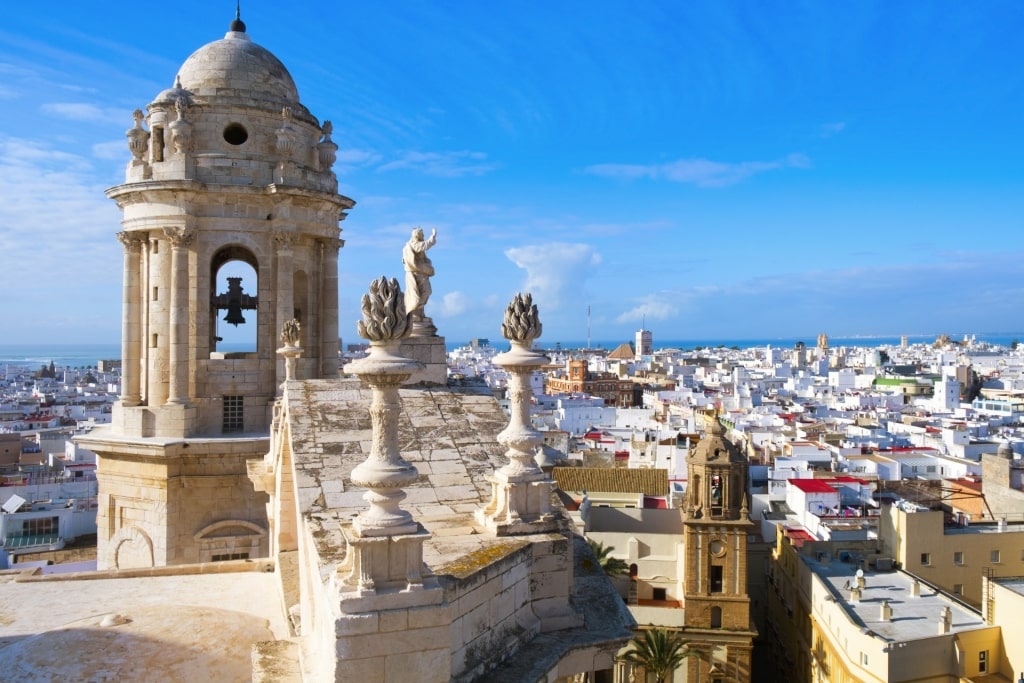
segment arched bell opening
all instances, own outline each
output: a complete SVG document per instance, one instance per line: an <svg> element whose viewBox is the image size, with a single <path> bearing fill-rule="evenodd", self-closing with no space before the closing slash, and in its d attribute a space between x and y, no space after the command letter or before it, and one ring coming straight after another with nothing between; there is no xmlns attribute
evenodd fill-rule
<svg viewBox="0 0 1024 683"><path fill-rule="evenodd" d="M218 251L210 262L210 343L211 357L224 357L228 354L242 353L246 354L258 352L258 289L259 265L254 255L248 249L238 246L229 246Z"/></svg>

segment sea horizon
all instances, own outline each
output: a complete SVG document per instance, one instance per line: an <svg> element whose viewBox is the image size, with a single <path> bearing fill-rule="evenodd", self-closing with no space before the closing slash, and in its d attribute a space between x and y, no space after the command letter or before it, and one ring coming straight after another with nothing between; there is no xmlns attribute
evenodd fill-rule
<svg viewBox="0 0 1024 683"><path fill-rule="evenodd" d="M67 343L55 344L0 344L0 366L27 367L31 368L47 365L52 361L56 367L95 367L98 360L120 360L121 347L119 343L82 344ZM787 337L684 339L654 339L652 348L691 350L697 348L756 348L770 346L778 348L793 348L799 341L810 347L817 346L817 337ZM903 336L912 344L933 342L939 335L916 334L911 335L865 335L829 338L830 347L878 347L899 345ZM623 343L633 343L634 339L602 340L562 340L542 338L534 343L535 348L551 351L561 349L611 350ZM1006 346L1019 339L1024 339L1024 332L1003 332L999 333L964 333L948 335L956 342L973 336L977 341ZM502 338L486 338L493 347L504 350L510 343ZM446 341L446 350L451 351L469 344L470 340ZM248 347L243 344L221 344L224 351L241 351Z"/></svg>

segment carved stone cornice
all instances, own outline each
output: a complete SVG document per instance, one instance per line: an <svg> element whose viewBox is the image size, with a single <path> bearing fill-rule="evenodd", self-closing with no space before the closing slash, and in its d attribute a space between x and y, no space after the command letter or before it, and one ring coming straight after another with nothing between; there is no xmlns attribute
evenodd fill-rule
<svg viewBox="0 0 1024 683"><path fill-rule="evenodd" d="M342 238L320 238L318 241L321 249L328 253L332 252L336 255L338 250L344 246L345 242Z"/></svg>

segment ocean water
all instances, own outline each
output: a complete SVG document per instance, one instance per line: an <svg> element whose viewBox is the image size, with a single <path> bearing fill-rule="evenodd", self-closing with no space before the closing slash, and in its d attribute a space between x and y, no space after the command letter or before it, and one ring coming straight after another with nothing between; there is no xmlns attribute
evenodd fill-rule
<svg viewBox="0 0 1024 683"><path fill-rule="evenodd" d="M737 347L741 349L770 346L774 348L792 349L799 341L810 347L816 347L818 337L789 337L742 339L659 339L655 333L653 344L654 350L670 348L689 350L697 347L712 348L723 346L728 348ZM828 337L830 348L845 347L875 347L900 345L902 336L891 336ZM987 334L975 333L948 334L953 341L961 341L965 336L974 337L976 341L1009 346L1013 340L1024 341L1024 332L1003 332ZM557 347L563 349L580 349L589 347L586 340L561 340L543 337L535 342L534 347L551 351ZM624 342L635 343L633 336L617 340L591 340L589 348L612 350ZM908 344L933 343L939 334L927 335L906 335ZM510 346L508 340L489 338L490 344L499 349L506 349ZM464 345L469 342L446 343L449 351Z"/></svg>
<svg viewBox="0 0 1024 683"><path fill-rule="evenodd" d="M105 344L42 344L0 345L0 366L21 367L36 369L53 361L56 367L84 368L95 367L98 360L120 360L121 350L119 343ZM761 347L792 348L799 341L810 347L815 346L817 339L792 337L749 339L662 339L654 337L654 348L693 349L697 347L712 348L719 346L745 348ZM898 345L902 339L898 336L860 336L856 337L829 337L830 347L851 346L872 347ZM534 346L543 350L587 348L586 340L564 340L542 337ZM985 334L967 334L981 341L1008 346L1015 340L1024 340L1024 332ZM622 343L634 341L630 338L617 340L591 340L590 348L612 350ZM907 335L908 343L932 343L938 335ZM491 346L503 350L509 348L509 342L503 338L490 339ZM448 351L467 345L468 341L446 341ZM246 350L244 345L221 344L220 349L226 351ZM949 334L952 339L958 341L964 338L965 334Z"/></svg>

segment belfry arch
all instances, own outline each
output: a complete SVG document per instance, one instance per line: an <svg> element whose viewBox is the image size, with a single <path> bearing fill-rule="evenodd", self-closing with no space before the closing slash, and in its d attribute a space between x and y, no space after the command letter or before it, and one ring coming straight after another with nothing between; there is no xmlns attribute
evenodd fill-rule
<svg viewBox="0 0 1024 683"><path fill-rule="evenodd" d="M234 341L245 339L245 349L230 348L233 357L239 357L238 353L258 353L259 299L260 271L258 259L249 249L238 245L229 245L214 253L210 263L209 280L210 284L208 313L210 358L216 358L225 355L221 345L230 327L244 330L244 334L231 334Z"/></svg>

